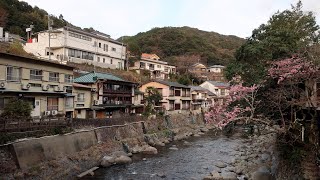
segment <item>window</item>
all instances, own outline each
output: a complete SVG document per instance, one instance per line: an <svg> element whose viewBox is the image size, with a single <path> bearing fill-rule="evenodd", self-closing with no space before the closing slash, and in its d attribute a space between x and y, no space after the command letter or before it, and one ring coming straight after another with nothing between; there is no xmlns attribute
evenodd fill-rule
<svg viewBox="0 0 320 180"><path fill-rule="evenodd" d="M72 94L72 86L65 86L66 90L67 93Z"/></svg>
<svg viewBox="0 0 320 180"><path fill-rule="evenodd" d="M140 68L145 68L146 66L147 65L143 62L140 62Z"/></svg>
<svg viewBox="0 0 320 180"><path fill-rule="evenodd" d="M157 65L157 68L161 68L161 65Z"/></svg>
<svg viewBox="0 0 320 180"><path fill-rule="evenodd" d="M66 97L65 107L68 108L73 108L74 104L73 101L73 97L68 97L67 99Z"/></svg>
<svg viewBox="0 0 320 180"><path fill-rule="evenodd" d="M225 94L225 89L221 89L221 96L224 96Z"/></svg>
<svg viewBox="0 0 320 180"><path fill-rule="evenodd" d="M30 70L30 79L33 80L37 80L41 81L42 79L42 70L38 70L32 69L34 70Z"/></svg>
<svg viewBox="0 0 320 180"><path fill-rule="evenodd" d="M58 110L58 98L47 98L47 110L50 111L54 110Z"/></svg>
<svg viewBox="0 0 320 180"><path fill-rule="evenodd" d="M78 50L70 49L68 51L68 55L71 57L81 58L82 51Z"/></svg>
<svg viewBox="0 0 320 180"><path fill-rule="evenodd" d="M105 63L105 58L103 58L103 63Z"/></svg>
<svg viewBox="0 0 320 180"><path fill-rule="evenodd" d="M182 90L179 89L175 90L175 96L181 96L181 91Z"/></svg>
<svg viewBox="0 0 320 180"><path fill-rule="evenodd" d="M108 45L106 44L104 44L104 51L108 51Z"/></svg>
<svg viewBox="0 0 320 180"><path fill-rule="evenodd" d="M181 109L180 102L179 104L175 104L175 110L180 110Z"/></svg>
<svg viewBox="0 0 320 180"><path fill-rule="evenodd" d="M49 72L49 81L54 82L59 82L59 73L51 72Z"/></svg>
<svg viewBox="0 0 320 180"><path fill-rule="evenodd" d="M116 48L111 47L113 48L110 50L115 51L116 51Z"/></svg>
<svg viewBox="0 0 320 180"><path fill-rule="evenodd" d="M99 43L99 48L101 48L101 43Z"/></svg>
<svg viewBox="0 0 320 180"><path fill-rule="evenodd" d="M7 81L19 81L21 76L20 77L21 71L20 73L20 68L16 67L9 66L11 67L7 67Z"/></svg>
<svg viewBox="0 0 320 180"><path fill-rule="evenodd" d="M65 82L68 83L73 83L73 75L71 75L65 74Z"/></svg>
<svg viewBox="0 0 320 180"><path fill-rule="evenodd" d="M122 69L122 63L120 62L118 62L118 68L121 69Z"/></svg>
<svg viewBox="0 0 320 180"><path fill-rule="evenodd" d="M100 57L97 57L97 61L100 62Z"/></svg>
<svg viewBox="0 0 320 180"><path fill-rule="evenodd" d="M80 102L84 102L84 93L79 93L77 96L77 101Z"/></svg>
<svg viewBox="0 0 320 180"><path fill-rule="evenodd" d="M110 64L113 64L113 59L110 59Z"/></svg>

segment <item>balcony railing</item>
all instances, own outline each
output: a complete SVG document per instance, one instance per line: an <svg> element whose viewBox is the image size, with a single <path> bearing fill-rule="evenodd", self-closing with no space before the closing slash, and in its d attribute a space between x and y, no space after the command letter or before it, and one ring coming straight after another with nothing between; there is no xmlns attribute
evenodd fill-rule
<svg viewBox="0 0 320 180"><path fill-rule="evenodd" d="M49 77L49 81L52 82L59 82L59 77Z"/></svg>
<svg viewBox="0 0 320 180"><path fill-rule="evenodd" d="M102 104L107 105L128 105L133 103L130 101L107 101Z"/></svg>
<svg viewBox="0 0 320 180"><path fill-rule="evenodd" d="M108 93L115 93L126 94L130 94L133 92L130 90L118 90L108 89L104 89L103 92Z"/></svg>

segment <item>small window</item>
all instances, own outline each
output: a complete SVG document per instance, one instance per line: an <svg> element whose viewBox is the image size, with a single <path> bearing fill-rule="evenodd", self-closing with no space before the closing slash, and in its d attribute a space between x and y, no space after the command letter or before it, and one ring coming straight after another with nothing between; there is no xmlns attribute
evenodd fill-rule
<svg viewBox="0 0 320 180"><path fill-rule="evenodd" d="M21 73L21 71L20 73L21 69L17 67L15 67L9 66L11 67L7 67L7 80L10 81L20 81Z"/></svg>
<svg viewBox="0 0 320 180"><path fill-rule="evenodd" d="M99 43L99 48L101 48L101 43Z"/></svg>
<svg viewBox="0 0 320 180"><path fill-rule="evenodd" d="M161 65L157 65L157 68L161 68Z"/></svg>
<svg viewBox="0 0 320 180"><path fill-rule="evenodd" d="M42 79L42 70L38 70L32 69L34 70L30 70L30 79L32 80L36 80L41 81Z"/></svg>
<svg viewBox="0 0 320 180"><path fill-rule="evenodd" d="M51 72L49 74L49 81L54 82L59 82L59 73Z"/></svg>
<svg viewBox="0 0 320 180"><path fill-rule="evenodd" d="M113 64L113 59L110 59L110 64Z"/></svg>
<svg viewBox="0 0 320 180"><path fill-rule="evenodd" d="M77 96L77 101L80 102L84 102L85 101L84 97L84 93L79 93Z"/></svg>
<svg viewBox="0 0 320 180"><path fill-rule="evenodd" d="M68 83L73 83L73 75L71 75L65 74L65 82Z"/></svg>
<svg viewBox="0 0 320 180"><path fill-rule="evenodd" d="M112 51L117 51L115 50L117 49L112 47Z"/></svg>
<svg viewBox="0 0 320 180"><path fill-rule="evenodd" d="M103 58L103 63L105 63L105 58Z"/></svg>
<svg viewBox="0 0 320 180"><path fill-rule="evenodd" d="M97 57L97 61L100 62L100 57Z"/></svg>

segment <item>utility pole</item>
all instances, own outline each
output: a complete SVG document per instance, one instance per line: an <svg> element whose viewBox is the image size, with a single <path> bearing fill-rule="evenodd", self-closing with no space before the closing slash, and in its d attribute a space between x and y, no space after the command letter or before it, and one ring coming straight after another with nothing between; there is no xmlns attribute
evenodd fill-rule
<svg viewBox="0 0 320 180"><path fill-rule="evenodd" d="M121 43L122 41L121 46L121 63L123 59L123 35L122 38ZM119 66L119 68L120 68L120 67Z"/></svg>
<svg viewBox="0 0 320 180"><path fill-rule="evenodd" d="M50 44L51 34L50 35L51 29L51 23L50 16L48 13L48 31L49 37L48 41L49 45L49 60L51 60L51 48Z"/></svg>

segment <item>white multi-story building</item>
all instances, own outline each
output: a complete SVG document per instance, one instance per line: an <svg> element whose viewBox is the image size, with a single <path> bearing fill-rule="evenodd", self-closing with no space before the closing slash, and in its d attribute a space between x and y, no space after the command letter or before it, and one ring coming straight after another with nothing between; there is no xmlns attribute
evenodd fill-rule
<svg viewBox="0 0 320 180"><path fill-rule="evenodd" d="M139 73L140 73L140 70L146 70L150 72L150 77L154 79L169 79L169 74L175 74L176 72L176 67L168 64L168 62L162 61L160 61L160 58L155 54L150 54L144 53L141 55L141 59L135 62L133 67L130 67L130 69L135 70Z"/></svg>
<svg viewBox="0 0 320 180"><path fill-rule="evenodd" d="M50 49L49 46L49 35L48 31L44 31L36 33L33 35L32 39L28 39L28 40L24 48L27 52L31 53L40 58L54 60L64 62L68 61L78 63L86 63L106 68L117 69L124 69L126 56L126 47L120 42L114 40L110 38L110 36L100 32L91 32L91 33L81 30L69 27L64 27L56 29L50 31Z"/></svg>

